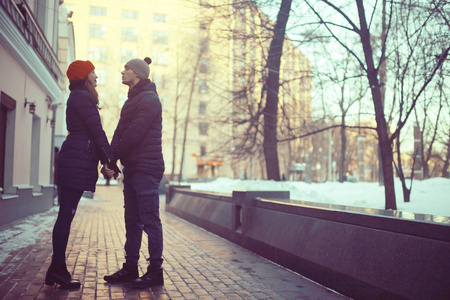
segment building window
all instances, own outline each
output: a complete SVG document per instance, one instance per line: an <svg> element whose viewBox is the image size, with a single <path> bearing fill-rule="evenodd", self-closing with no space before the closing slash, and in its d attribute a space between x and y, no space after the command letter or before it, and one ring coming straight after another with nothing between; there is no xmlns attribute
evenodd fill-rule
<svg viewBox="0 0 450 300"><path fill-rule="evenodd" d="M156 44L162 44L167 45L168 43L168 32L166 31L162 31L157 30L153 31L153 43Z"/></svg>
<svg viewBox="0 0 450 300"><path fill-rule="evenodd" d="M89 47L88 50L88 59L92 61L106 61L106 48L104 47Z"/></svg>
<svg viewBox="0 0 450 300"><path fill-rule="evenodd" d="M106 16L107 14L107 9L102 7L97 7L91 6L90 9L90 15L101 16Z"/></svg>
<svg viewBox="0 0 450 300"><path fill-rule="evenodd" d="M200 156L205 156L207 152L206 150L206 146L205 145L201 145L200 148Z"/></svg>
<svg viewBox="0 0 450 300"><path fill-rule="evenodd" d="M209 82L206 80L199 80L199 92L203 94L209 93Z"/></svg>
<svg viewBox="0 0 450 300"><path fill-rule="evenodd" d="M122 10L122 19L132 19L137 20L138 18L138 11L128 10Z"/></svg>
<svg viewBox="0 0 450 300"><path fill-rule="evenodd" d="M209 38L207 37L200 37L199 42L200 47L203 52L207 52L209 48Z"/></svg>
<svg viewBox="0 0 450 300"><path fill-rule="evenodd" d="M98 85L104 85L106 81L106 71L104 70L100 70L100 69L95 71L98 77L97 82Z"/></svg>
<svg viewBox="0 0 450 300"><path fill-rule="evenodd" d="M162 52L152 52L152 64L162 66L166 66L168 65L169 55L168 53Z"/></svg>
<svg viewBox="0 0 450 300"><path fill-rule="evenodd" d="M162 74L154 74L153 76L153 80L158 90L159 89L165 89L166 87L166 75Z"/></svg>
<svg viewBox="0 0 450 300"><path fill-rule="evenodd" d="M207 135L208 133L208 123L204 122L199 122L199 134L202 135Z"/></svg>
<svg viewBox="0 0 450 300"><path fill-rule="evenodd" d="M90 24L89 30L89 34L90 38L94 38L105 39L106 37L106 26L104 26L96 24Z"/></svg>
<svg viewBox="0 0 450 300"><path fill-rule="evenodd" d="M137 50L121 49L121 62L125 63L131 60L132 59L137 58Z"/></svg>
<svg viewBox="0 0 450 300"><path fill-rule="evenodd" d="M208 112L208 103L203 101L200 101L199 106L199 113L202 114L207 114Z"/></svg>
<svg viewBox="0 0 450 300"><path fill-rule="evenodd" d="M153 13L153 18L154 22L158 22L167 23L168 21L168 16L165 14L159 14L155 13L154 15Z"/></svg>
<svg viewBox="0 0 450 300"><path fill-rule="evenodd" d="M122 30L122 41L137 41L138 39L138 30L134 28L123 27Z"/></svg>
<svg viewBox="0 0 450 300"><path fill-rule="evenodd" d="M209 71L209 60L205 59L200 59L199 64L199 71L202 73L208 73Z"/></svg>

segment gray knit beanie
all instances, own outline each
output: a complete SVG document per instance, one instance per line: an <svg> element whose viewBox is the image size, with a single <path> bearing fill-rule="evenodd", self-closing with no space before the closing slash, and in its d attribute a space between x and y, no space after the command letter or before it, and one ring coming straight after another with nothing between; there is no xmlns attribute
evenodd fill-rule
<svg viewBox="0 0 450 300"><path fill-rule="evenodd" d="M142 79L148 79L150 71L149 65L153 61L148 57L147 56L144 60L140 59L133 59L126 63L126 67L127 66L131 69Z"/></svg>

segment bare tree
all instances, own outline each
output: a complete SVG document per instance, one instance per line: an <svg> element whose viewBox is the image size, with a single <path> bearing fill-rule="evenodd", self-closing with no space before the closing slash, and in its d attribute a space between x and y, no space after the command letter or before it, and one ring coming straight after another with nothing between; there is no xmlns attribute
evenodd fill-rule
<svg viewBox="0 0 450 300"><path fill-rule="evenodd" d="M289 16L292 0L282 0L274 30L274 33L269 50L267 67L268 69L268 75L266 83L263 89L267 91L267 96L266 105L264 109L264 150L267 172L267 176L269 180L274 180L279 181L280 177L278 156L277 147L277 135L278 105L279 77L281 57L283 50L283 44L286 31L286 26Z"/></svg>
<svg viewBox="0 0 450 300"><path fill-rule="evenodd" d="M347 145L346 124L346 118L352 106L362 100L368 89L361 86L357 80L360 76L358 73L351 69L350 65L351 61L348 53L346 58L341 62L336 63L331 58L329 62L332 67L333 72L327 75L334 85L337 87L338 91L336 98L340 111L340 153L338 167L338 181L343 182L347 171L346 162Z"/></svg>
<svg viewBox="0 0 450 300"><path fill-rule="evenodd" d="M300 102L299 91L303 81L310 81L309 74L300 74L286 77L286 73L299 72L299 68L293 69L297 64L289 64L285 61L300 52L297 47L285 46L287 38L285 34L291 1L280 1L283 11L280 13L280 7L274 7L274 1L234 1L229 12L221 5L209 7L217 11L215 22L222 22L220 35L222 39L227 39L232 46L232 57L231 62L233 75L232 98L230 103L233 111L231 115L219 121L233 123L233 133L231 137L233 148L232 152L235 162L249 159L261 150L264 150L266 171L265 178L280 180L280 168L278 151L280 135L289 135L292 130L298 130L299 118L289 108L294 107L293 101ZM274 25L262 11L260 6L271 7L280 15L280 20ZM291 147L293 155L298 152L293 142L286 147ZM310 114L308 104L303 110ZM280 93L284 99L279 101ZM290 165L288 158L284 163ZM305 84L309 89L311 84ZM283 166L286 171L288 166Z"/></svg>
<svg viewBox="0 0 450 300"><path fill-rule="evenodd" d="M186 143L188 132L188 128L190 120L190 114L194 92L194 90L198 85L197 77L200 71L199 68L201 60L205 54L208 48L208 37L202 39L198 48L195 58L195 62L192 69L192 76L190 80L190 89L187 101L187 109L184 124L183 140L182 144L181 159L179 170L180 170L178 180L179 184L182 179L183 170L183 166L186 148Z"/></svg>
<svg viewBox="0 0 450 300"><path fill-rule="evenodd" d="M320 23L324 25L332 37L342 46L350 52L355 59L359 62L361 69L365 71L371 91L377 125L377 131L379 140L384 178L386 209L396 209L392 162L393 164L393 154L391 142L389 138L387 123L385 118L377 66L375 66L375 62L370 30L366 16L365 7L362 0L356 0L357 11L359 26L350 17L346 12L336 5L326 0L320 1L334 10L347 21L349 28L323 19L321 12L308 1L306 3L318 18ZM344 39L336 35L331 26L336 26L340 28L344 28L358 35L360 39L364 57L364 60L346 44ZM386 51L383 47L382 52Z"/></svg>
<svg viewBox="0 0 450 300"><path fill-rule="evenodd" d="M185 90L188 86L187 85L186 79L190 78L191 73L192 69L190 70L186 70L186 66L190 66L189 62L192 58L180 55L177 55L177 61L176 65L177 69L175 85L175 90L174 109L173 114L171 118L173 123L172 149L172 166L170 176L170 180L174 180L175 176L177 147L178 130L180 126L181 119L179 115L181 103L183 101ZM179 173L179 178L181 177L181 173Z"/></svg>
<svg viewBox="0 0 450 300"><path fill-rule="evenodd" d="M375 41L372 38L371 27L373 19L376 14L376 6L371 7L372 11L369 20L367 17L366 6L362 0L355 0L358 21L353 21L350 11L344 4L339 6L327 0L317 1L334 11L344 19L348 26L324 19L322 11L310 1L305 1L332 38L334 39L352 55L359 62L361 69L365 72L371 92L377 126L377 131L381 156L385 190L386 209L396 209L395 193L393 175L393 154L392 143L397 137L408 119L415 104L425 88L426 84L418 91L415 98L411 101L411 105L406 110L403 118L398 121L396 130L390 136L388 128L383 100L382 88L384 83L380 81L379 73L380 67L385 60L387 48L388 40L394 16L394 7L401 4L391 2L387 16L386 34L382 38L379 58L378 62L373 51L377 49ZM359 37L362 51L354 48L345 40L345 36L341 35L342 30L356 34ZM439 57L441 58L436 62L435 67L431 69L426 77L426 83L431 81L437 68L441 65L448 52L448 47Z"/></svg>
<svg viewBox="0 0 450 300"><path fill-rule="evenodd" d="M445 96L443 88L445 78L443 72L442 65L439 74L439 78L435 89L432 90L430 94L425 97L425 92L424 95L424 101L420 102L421 115L425 117L419 117L416 106L415 113L417 124L421 124L421 150L423 179L430 178L429 162L433 155L433 150L438 138L439 125L442 121L442 114L445 101ZM438 92L437 96L435 92ZM436 98L438 101L436 104Z"/></svg>
<svg viewBox="0 0 450 300"><path fill-rule="evenodd" d="M421 140L420 147L414 150L412 163L414 167L416 160L416 156L420 154L424 178L429 178L428 161L432 156L433 146L436 140L442 107L442 94L437 98L434 91L443 90L435 87L439 86L442 76L436 76L438 82L434 84L433 79L438 70L442 70L442 66L448 53L448 48L443 45L440 36L436 39L434 27L435 23L439 23L440 15L433 5L429 7L417 6L417 3L410 2L404 5L395 6L395 15L400 16L392 29L398 38L393 44L396 59L392 67L396 71L394 90L398 98L398 109L397 126L390 138L396 142L397 157L396 168L402 184L403 193L405 202L409 202L412 186L412 180L407 187L406 178L402 169L401 141L400 137L402 128L406 125L410 113L414 112L416 123L421 125ZM428 54L444 49L443 53L436 56ZM396 101L394 96L392 108L394 108ZM440 100L435 110L436 99ZM425 137L430 137L426 143ZM418 110L421 106L420 117ZM410 178L414 178L413 171ZM427 93L428 86L430 91Z"/></svg>

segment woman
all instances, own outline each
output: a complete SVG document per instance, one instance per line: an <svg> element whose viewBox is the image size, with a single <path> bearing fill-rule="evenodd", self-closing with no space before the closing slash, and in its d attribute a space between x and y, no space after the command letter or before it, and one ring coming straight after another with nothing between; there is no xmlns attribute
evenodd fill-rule
<svg viewBox="0 0 450 300"><path fill-rule="evenodd" d="M107 164L110 168L103 168L102 172L105 177L117 177L119 171L113 160L112 152L106 136L101 124L98 108L98 95L95 89L97 77L94 65L89 61L77 60L70 64L66 74L70 82L71 93L67 102L66 113L66 125L69 133L59 152L58 161L58 174L57 183L60 189L59 199L60 207L57 219L54 226L52 238L53 250L52 262L46 274L45 284L50 285L58 284L65 289L80 288L80 282L71 278L65 262L65 253L68 241L71 223L73 219L80 199L85 191L95 191L95 187L98 177L98 163Z"/></svg>

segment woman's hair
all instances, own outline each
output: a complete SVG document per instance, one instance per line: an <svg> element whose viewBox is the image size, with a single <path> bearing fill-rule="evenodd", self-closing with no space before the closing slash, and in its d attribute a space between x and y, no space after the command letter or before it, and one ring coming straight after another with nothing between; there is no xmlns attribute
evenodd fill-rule
<svg viewBox="0 0 450 300"><path fill-rule="evenodd" d="M88 90L92 97L96 106L98 107L99 103L98 94L95 88L90 82L86 76L84 80L84 85L87 90Z"/></svg>

